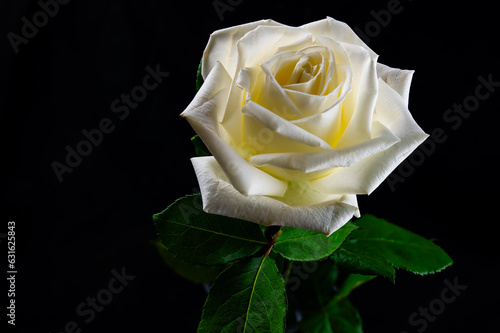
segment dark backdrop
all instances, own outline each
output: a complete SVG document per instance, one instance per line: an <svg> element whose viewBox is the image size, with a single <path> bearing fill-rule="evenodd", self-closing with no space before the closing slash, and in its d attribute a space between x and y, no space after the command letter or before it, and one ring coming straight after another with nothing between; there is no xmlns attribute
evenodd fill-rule
<svg viewBox="0 0 500 333"><path fill-rule="evenodd" d="M484 80L499 82L498 47L498 1L446 2L401 0L367 1L204 1L64 1L41 14L42 5L55 1L3 1L1 10L0 147L2 171L0 175L2 268L5 263L7 222L16 221L16 327L19 332L62 332L74 322L84 332L195 332L206 294L202 286L184 281L166 268L148 242L156 236L151 217L179 197L198 189L189 158L195 155L189 139L193 132L187 122L178 116L194 96L196 68L211 31L267 17L294 26L331 16L364 33L371 48L380 55L379 61L391 66L416 70L410 96L410 111L425 131L436 134L393 175L394 184L384 182L370 197L359 196L361 212L378 215L429 238L434 238L455 259L455 265L438 274L424 277L398 271L395 286L379 277L352 295L364 321L365 332L415 332L424 326L412 326L408 318L421 307L436 306L447 281L468 287L429 322L424 332L488 332L496 329L498 291L495 250L497 242L498 132L500 88L492 84L478 88ZM94 136L92 151L59 179L54 171L54 162L64 163L68 149L76 149L87 133L101 126L106 133ZM159 83L137 102L124 109L125 102L113 102L142 84L148 71L160 70ZM96 315L76 313L88 310L89 298L110 296L109 288L120 289ZM126 274L122 289L109 284L115 275ZM7 285L0 293L6 303ZM39 24L30 29L26 22ZM2 325L8 319L2 312Z"/></svg>

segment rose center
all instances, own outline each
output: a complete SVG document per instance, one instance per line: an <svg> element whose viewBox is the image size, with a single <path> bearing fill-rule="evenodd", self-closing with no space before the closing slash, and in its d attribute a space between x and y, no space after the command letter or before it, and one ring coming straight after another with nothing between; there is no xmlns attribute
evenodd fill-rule
<svg viewBox="0 0 500 333"><path fill-rule="evenodd" d="M313 78L318 72L319 68L319 64L311 64L312 60L310 56L302 56L296 64L294 69L286 85L307 82Z"/></svg>

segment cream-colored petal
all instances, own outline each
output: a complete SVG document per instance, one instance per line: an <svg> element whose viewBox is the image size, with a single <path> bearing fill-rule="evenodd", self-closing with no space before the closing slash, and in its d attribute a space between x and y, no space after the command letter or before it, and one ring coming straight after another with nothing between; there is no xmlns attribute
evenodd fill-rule
<svg viewBox="0 0 500 333"><path fill-rule="evenodd" d="M258 168L275 177L281 179L291 182L298 182L309 181L321 178L326 176L332 173L336 168L330 169L325 169L318 171L311 172L307 173L291 169L287 169L270 165L265 165L263 166L259 166Z"/></svg>
<svg viewBox="0 0 500 333"><path fill-rule="evenodd" d="M254 119L272 132L277 134L291 141L282 147L272 147L278 151L293 151L296 147L290 143L300 144L323 150L330 150L331 148L325 141L310 132L306 131L263 107L251 101L247 101L242 111L244 115L246 115ZM245 136L252 135L258 135L259 130L255 122L250 125L249 119L245 119L245 132L246 130Z"/></svg>
<svg viewBox="0 0 500 333"><path fill-rule="evenodd" d="M236 70L237 60L237 53L236 42L240 39L248 32L260 26L282 26L282 24L269 19L267 20L262 20L240 25L218 30L212 33L203 54L202 71L202 75L205 80L210 72L215 66L217 62L221 62L231 76L234 78L234 74Z"/></svg>
<svg viewBox="0 0 500 333"><path fill-rule="evenodd" d="M221 137L233 147L240 147L244 146L242 138L242 130L241 126L242 120L242 115L241 110L243 106L245 91L236 85L233 79L230 89L226 109L221 121L219 121L222 129L221 132Z"/></svg>
<svg viewBox="0 0 500 333"><path fill-rule="evenodd" d="M303 28L307 30L312 33L313 39L316 39L321 36L325 36L337 41L344 43L360 46L367 50L374 61L378 55L370 49L357 35L346 23L336 20L330 17L325 18L325 19L309 23L301 26Z"/></svg>
<svg viewBox="0 0 500 333"><path fill-rule="evenodd" d="M359 161L377 153L384 151L396 143L400 141L389 129L377 121L373 126L373 135L372 139L353 146L316 153L280 153L255 155L250 159L250 163L256 166L262 166L269 165L282 168L295 170L306 173L310 173L326 169L341 167L348 167Z"/></svg>
<svg viewBox="0 0 500 333"><path fill-rule="evenodd" d="M261 63L263 67L267 68L272 74L277 82L281 86L285 85L289 80L296 62L299 60L301 55L298 52L289 50L277 53L273 55Z"/></svg>
<svg viewBox="0 0 500 333"><path fill-rule="evenodd" d="M379 83L380 89L375 112L374 120L380 122L390 129L393 133L401 139L402 143L398 144L399 150L407 152L408 151L412 151L428 136L418 125L413 118L402 97L386 83L381 79L379 79Z"/></svg>
<svg viewBox="0 0 500 333"><path fill-rule="evenodd" d="M305 205L291 205L271 197L256 195L244 196L233 187L216 161L213 157L200 157L191 159L200 185L204 212L237 218L268 226L273 225L295 227L324 233L329 235L340 228L354 216L359 216L356 197L348 195L339 195L321 196L321 202L316 203L304 201ZM300 199L299 193L289 193L294 199ZM289 191L297 191L294 186Z"/></svg>
<svg viewBox="0 0 500 333"><path fill-rule="evenodd" d="M331 147L335 147L338 141L343 134L342 121L343 102L351 91L351 80L349 75L344 83L338 87L340 91L336 90L323 98L323 104L319 104L320 100L314 99L310 99L312 104L316 103L321 112L301 119L293 120L290 122L301 128L314 134L328 143ZM308 99L304 95L301 100L298 96L294 96L293 100L297 103L301 103ZM322 110L327 102L331 103L326 110Z"/></svg>
<svg viewBox="0 0 500 333"><path fill-rule="evenodd" d="M324 55L320 52L316 51L308 54L305 50L301 50L297 53L301 56L296 63L287 82L283 86L284 88L309 94L318 95L324 90L324 85L327 75L326 70L327 64Z"/></svg>
<svg viewBox="0 0 500 333"><path fill-rule="evenodd" d="M315 115L300 119L295 121L291 121L291 123L315 135L328 143L330 147L334 147L339 138L342 133L341 127L342 105L342 99L339 99L327 110Z"/></svg>
<svg viewBox="0 0 500 333"><path fill-rule="evenodd" d="M247 92L246 99L254 102L270 110L284 119L295 119L303 116L302 114L293 102L283 90L281 86L277 82L274 77L269 71L266 66L262 65L262 66L241 69L238 75L236 84Z"/></svg>
<svg viewBox="0 0 500 333"><path fill-rule="evenodd" d="M292 46L298 50L308 43L312 43L311 35L308 31L299 28L286 26L265 26L261 25L245 34L236 44L238 52L237 54L238 58L237 67L239 69L247 67L253 67L259 65L267 59L279 52L289 51Z"/></svg>
<svg viewBox="0 0 500 333"><path fill-rule="evenodd" d="M287 89L284 90L288 97L300 111L305 117L310 117L331 108L341 97L341 90L344 84L340 84L336 89L329 94L325 96L313 95L305 93L299 91L295 91Z"/></svg>
<svg viewBox="0 0 500 333"><path fill-rule="evenodd" d="M396 68L392 68L383 64L377 63L377 73L378 77L383 79L390 87L400 94L404 101L406 105L408 105L409 99L409 94L412 78L415 70L404 70Z"/></svg>
<svg viewBox="0 0 500 333"><path fill-rule="evenodd" d="M251 165L226 142L220 136L220 127L219 122L225 109L231 83L231 78L225 70L222 64L218 63L210 73L206 81L193 100L181 115L186 118L194 129L199 135L210 151L217 160L231 182L236 189L245 195L266 195L283 196L287 187L287 183L277 179Z"/></svg>
<svg viewBox="0 0 500 333"><path fill-rule="evenodd" d="M336 65L350 65L350 61L349 56L344 47L345 43L340 42L332 39L326 36L320 36L315 39L314 44L320 46L324 47L332 52L335 60Z"/></svg>
<svg viewBox="0 0 500 333"><path fill-rule="evenodd" d="M378 121L386 127L401 140L388 149L364 159L347 168L340 168L333 173L323 178L311 181L311 186L318 191L328 193L369 194L384 181L384 180L403 160L425 140L428 136L417 124L414 120L401 96L384 82L382 79L379 79L379 95L376 106L374 121Z"/></svg>
<svg viewBox="0 0 500 333"><path fill-rule="evenodd" d="M378 83L376 69L376 60L372 59L367 51L359 46L348 44L343 44L343 46L349 56L353 76L352 91L346 98L343 104L342 128L346 128L336 146L336 148L342 148L357 144L370 139L371 133L372 116L374 111L378 93Z"/></svg>

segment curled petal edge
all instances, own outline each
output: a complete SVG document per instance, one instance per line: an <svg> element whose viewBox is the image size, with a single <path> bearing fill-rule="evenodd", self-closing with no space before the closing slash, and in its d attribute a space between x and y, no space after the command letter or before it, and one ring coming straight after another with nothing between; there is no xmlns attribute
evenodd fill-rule
<svg viewBox="0 0 500 333"><path fill-rule="evenodd" d="M291 206L275 198L266 196L246 196L242 194L233 187L213 156L192 158L191 160L199 182L203 203L203 211L209 213L242 219L266 226L274 225L295 227L320 232L329 236L344 225L354 216L359 217L359 210L357 204L356 196L350 195L335 196L336 200L328 201L306 206Z"/></svg>

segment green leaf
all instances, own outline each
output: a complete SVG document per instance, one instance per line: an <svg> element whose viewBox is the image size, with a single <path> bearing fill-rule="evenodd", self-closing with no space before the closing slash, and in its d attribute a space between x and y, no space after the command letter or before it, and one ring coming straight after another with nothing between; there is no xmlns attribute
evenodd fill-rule
<svg viewBox="0 0 500 333"><path fill-rule="evenodd" d="M297 261L311 261L323 259L331 255L345 240L358 227L349 221L348 223L328 237L322 233L302 229L287 227L282 227L282 234L276 239L273 250L279 253L286 259Z"/></svg>
<svg viewBox="0 0 500 333"><path fill-rule="evenodd" d="M353 274L349 274L344 281L336 297L340 298L344 298L348 297L353 290L364 284L369 281L370 281L376 277L377 276L371 275Z"/></svg>
<svg viewBox="0 0 500 333"><path fill-rule="evenodd" d="M203 59L202 59L199 64L197 71L196 84L196 91L198 91L201 87L204 82L202 75L202 65Z"/></svg>
<svg viewBox="0 0 500 333"><path fill-rule="evenodd" d="M286 260L279 254L275 252L271 251L269 254L270 257L274 260L279 271L283 274L283 271L285 263Z"/></svg>
<svg viewBox="0 0 500 333"><path fill-rule="evenodd" d="M321 260L323 261L303 262L294 262L291 273L287 282L287 287L300 301L300 303L307 307L322 306L327 304L334 296L334 287L337 281L338 275L338 270L335 264L332 260Z"/></svg>
<svg viewBox="0 0 500 333"><path fill-rule="evenodd" d="M158 238L151 242L167 266L168 266L178 274L191 281L197 283L205 283L212 284L220 273L225 269L226 269L228 264L224 265L213 265L209 266L192 264L181 260L170 253Z"/></svg>
<svg viewBox="0 0 500 333"><path fill-rule="evenodd" d="M322 263L324 269L313 273L311 281L307 280L305 286L312 286L317 288L305 294L311 298L315 295L315 304L307 304L301 328L303 332L308 332L321 333L325 332L342 333L362 333L362 323L358 312L347 298L354 289L376 277L357 274L351 274L346 277L337 293L333 297L331 292L333 285L337 280L337 270L333 260L326 260ZM306 288L301 292L306 291L311 290Z"/></svg>
<svg viewBox="0 0 500 333"><path fill-rule="evenodd" d="M341 248L334 252L334 253L331 257L341 268L349 272L370 275L374 274L382 276L388 279L394 283L395 274L395 270L390 262L385 257L381 256L377 253L369 252L358 247L354 249L349 246L346 241Z"/></svg>
<svg viewBox="0 0 500 333"><path fill-rule="evenodd" d="M331 300L326 306L321 309L321 312L314 313L306 312L303 320L301 323L301 332L308 333L363 333L361 319L357 311L350 301L346 298L340 298L338 297Z"/></svg>
<svg viewBox="0 0 500 333"><path fill-rule="evenodd" d="M253 255L264 246L268 244L257 224L241 220L207 213L202 210L202 203L200 194L195 194L178 199L164 211L153 216L160 239L170 253L181 260L195 264L210 265L223 264Z"/></svg>
<svg viewBox="0 0 500 333"><path fill-rule="evenodd" d="M235 263L221 274L212 286L204 306L201 321L198 328L198 333L226 332L231 333L237 332L242 333L259 332L284 333L284 322L287 306L284 282L273 259L267 255L261 257L249 259Z"/></svg>
<svg viewBox="0 0 500 333"><path fill-rule="evenodd" d="M203 156L210 156L212 155L204 143L198 135L196 135L191 138L191 141L195 147L195 151L196 155L200 157Z"/></svg>
<svg viewBox="0 0 500 333"><path fill-rule="evenodd" d="M332 258L344 268L356 273L381 275L394 281L395 275L394 268L407 270L417 274L428 274L440 271L453 263L452 259L434 242L388 222L370 215L365 215L356 221L360 228L353 233Z"/></svg>

